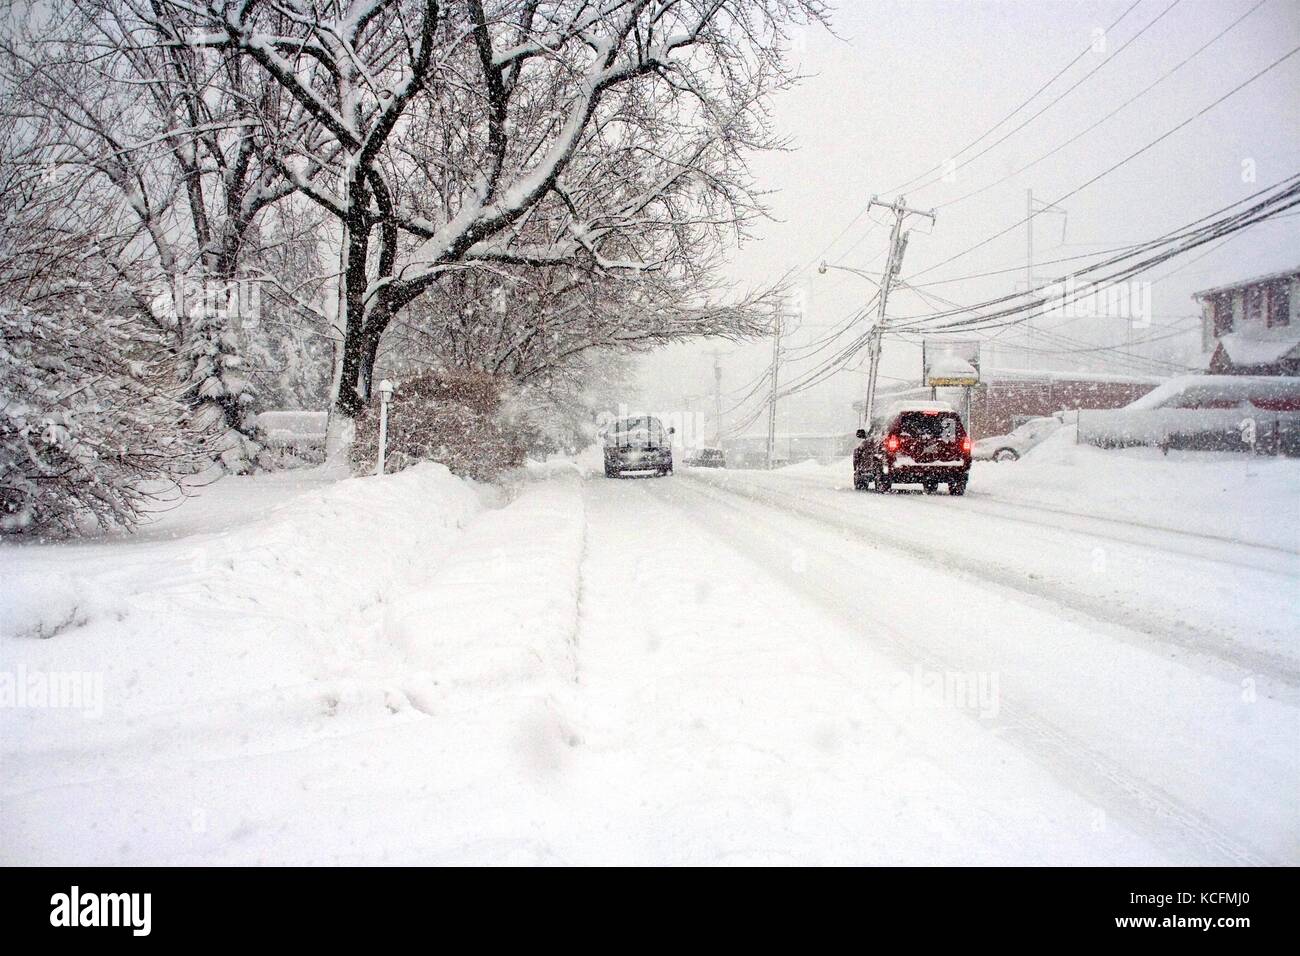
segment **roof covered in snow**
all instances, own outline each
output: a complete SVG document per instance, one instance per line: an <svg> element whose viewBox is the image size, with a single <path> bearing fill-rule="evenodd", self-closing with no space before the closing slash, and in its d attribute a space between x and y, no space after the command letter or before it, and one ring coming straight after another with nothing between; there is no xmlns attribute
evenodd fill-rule
<svg viewBox="0 0 1300 956"><path fill-rule="evenodd" d="M1085 382L1158 385L1167 380L1168 376L1153 374L1115 373L1109 372L1037 370L999 368L983 372L985 381L990 383L1024 381Z"/></svg>
<svg viewBox="0 0 1300 956"><path fill-rule="evenodd" d="M1158 385L1167 380L1168 376L1155 374L1043 370L1031 369L987 368L981 370L982 384L991 385L1016 382L1085 382ZM917 383L893 383L880 389L881 396L921 391L929 392L929 387Z"/></svg>
<svg viewBox="0 0 1300 956"><path fill-rule="evenodd" d="M1158 409L1166 406L1174 399L1193 390L1203 399L1212 396L1227 398L1239 398L1244 401L1261 394L1272 396L1293 394L1300 390L1300 378L1285 376L1215 375L1189 375L1174 378L1126 406L1124 410Z"/></svg>
<svg viewBox="0 0 1300 956"><path fill-rule="evenodd" d="M1300 347L1300 328L1289 326L1234 332L1223 335L1218 340L1219 347L1224 349L1232 363L1237 366L1257 366L1270 365L1293 355Z"/></svg>
<svg viewBox="0 0 1300 956"><path fill-rule="evenodd" d="M1198 299L1253 286L1268 282L1300 277L1300 265L1278 272L1262 275L1228 284L1215 287L1193 293L1193 298Z"/></svg>

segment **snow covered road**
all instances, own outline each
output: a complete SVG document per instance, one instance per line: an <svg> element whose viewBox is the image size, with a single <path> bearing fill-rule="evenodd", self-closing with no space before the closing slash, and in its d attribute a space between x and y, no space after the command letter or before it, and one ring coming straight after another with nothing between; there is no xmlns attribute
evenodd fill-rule
<svg viewBox="0 0 1300 956"><path fill-rule="evenodd" d="M787 607L815 608L830 615L855 642L862 685L882 694L955 675L969 686L981 680L998 688L996 714L970 700L948 699L953 711L972 718L980 736L1008 744L1089 804L1081 826L1121 821L1171 860L1241 862L1295 859L1296 813L1289 795L1297 792L1296 660L1285 653L1285 638L1294 631L1300 558L1275 551L1213 541L1213 557L1192 556L1180 536L1129 527L1121 532L1049 528L1031 514L1024 522L970 501L909 495L877 497L780 474L693 471L670 483L645 483L648 495L670 502L682 525L706 529L767 572L763 592ZM806 622L798 639L817 644L830 630L822 622ZM1206 595L1222 595L1225 604L1216 608Z"/></svg>
<svg viewBox="0 0 1300 956"><path fill-rule="evenodd" d="M1295 646L1300 570L1293 511L1249 541L1233 541L1220 527L1165 514L1138 521L1094 500L1026 501L977 477L966 499L853 493L837 468L761 472L682 470L669 479L608 480L560 466L536 470L507 500L469 491L436 469L294 489L280 478L239 479L269 490L253 517L205 517L201 499L172 539L3 550L0 602L16 609L23 628L0 637L0 667L105 675L102 719L52 709L0 710L0 861L105 863L355 862L1248 864L1300 862L1300 656Z"/></svg>
<svg viewBox="0 0 1300 956"><path fill-rule="evenodd" d="M1193 557L1158 531L1140 546L1066 528L1049 531L949 499L865 496L775 474L688 470L671 480L589 484L591 527L588 589L594 609L583 617L585 683L645 691L663 710L649 740L686 753L701 709L732 708L703 753L767 754L797 780L825 772L842 785L819 787L849 800L834 817L854 830L853 848L876 844L887 858L936 858L936 847L905 844L917 828L995 821L1020 833L1053 823L1053 834L1014 840L998 831L955 839L967 858L1078 861L1127 855L1132 861L1263 862L1295 859L1297 793L1295 662L1277 649L1295 617L1297 557L1217 542L1214 558ZM940 754L910 786L882 780L871 761L893 749L899 733L910 737L901 752ZM1211 614L1209 624L1188 620L1210 590L1254 587L1279 605L1255 602L1237 618ZM871 806L872 791L882 784L886 792L909 794L896 830ZM815 746L820 734L849 748L830 757ZM738 792L746 790L747 757L735 769ZM1165 576L1166 586L1146 593L1148 574ZM772 683L754 685L770 661ZM1034 847L1029 858L1009 847Z"/></svg>

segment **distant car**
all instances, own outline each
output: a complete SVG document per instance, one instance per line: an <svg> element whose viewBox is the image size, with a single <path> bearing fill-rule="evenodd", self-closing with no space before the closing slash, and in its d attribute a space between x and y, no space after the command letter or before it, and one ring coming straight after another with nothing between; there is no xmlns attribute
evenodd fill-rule
<svg viewBox="0 0 1300 956"><path fill-rule="evenodd" d="M895 484L920 484L928 495L936 493L940 484L945 484L950 495L964 495L967 486L971 461L972 443L955 409L945 403L926 402L894 406L873 422L871 428L857 430L859 443L853 454L854 486L859 491L873 487L877 492L888 493Z"/></svg>
<svg viewBox="0 0 1300 956"><path fill-rule="evenodd" d="M613 478L629 473L648 472L661 476L673 474L673 461L671 438L676 429L664 427L658 418L651 416L638 416L615 421L604 433L604 468L606 477Z"/></svg>
<svg viewBox="0 0 1300 956"><path fill-rule="evenodd" d="M702 448L694 451L686 457L685 464L692 467L703 467L726 468L724 451L719 448Z"/></svg>
<svg viewBox="0 0 1300 956"><path fill-rule="evenodd" d="M977 460L1000 461L1015 461L1062 426L1062 420L1049 416L1032 418L1027 420L1007 434L982 438L973 443L972 457Z"/></svg>

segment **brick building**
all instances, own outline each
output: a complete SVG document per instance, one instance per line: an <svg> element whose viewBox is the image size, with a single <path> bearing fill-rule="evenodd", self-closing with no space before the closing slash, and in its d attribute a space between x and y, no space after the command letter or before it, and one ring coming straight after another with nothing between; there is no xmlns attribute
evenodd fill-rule
<svg viewBox="0 0 1300 956"><path fill-rule="evenodd" d="M1088 372L1068 372L1002 369L984 371L981 383L972 389L969 429L975 438L1006 433L1028 418L1050 415L1061 410L1119 408L1146 394L1164 381L1164 377ZM929 399L931 390L922 386L881 392L881 404L896 400ZM963 397L961 389L937 388L936 397L961 409Z"/></svg>

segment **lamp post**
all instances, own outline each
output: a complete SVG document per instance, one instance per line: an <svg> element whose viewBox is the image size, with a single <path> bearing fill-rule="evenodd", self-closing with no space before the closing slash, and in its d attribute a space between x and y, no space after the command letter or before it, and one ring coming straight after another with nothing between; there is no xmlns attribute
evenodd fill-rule
<svg viewBox="0 0 1300 956"><path fill-rule="evenodd" d="M849 273L864 279L876 287L879 293L882 284L873 276L862 269L847 266L830 264L824 260L819 264L818 273L824 275L830 270L836 270ZM869 356L872 360L868 368L867 377L868 393L871 389L872 376L870 370L874 363L873 354L878 347L879 340L874 327L867 332L870 337L868 343L868 350ZM867 416L868 402L863 401L863 417ZM870 421L865 422L869 427Z"/></svg>
<svg viewBox="0 0 1300 956"><path fill-rule="evenodd" d="M385 378L379 384L379 390L381 402L380 421L376 470L375 475L379 476L384 474L386 453L388 413L389 406L394 390L394 384Z"/></svg>

